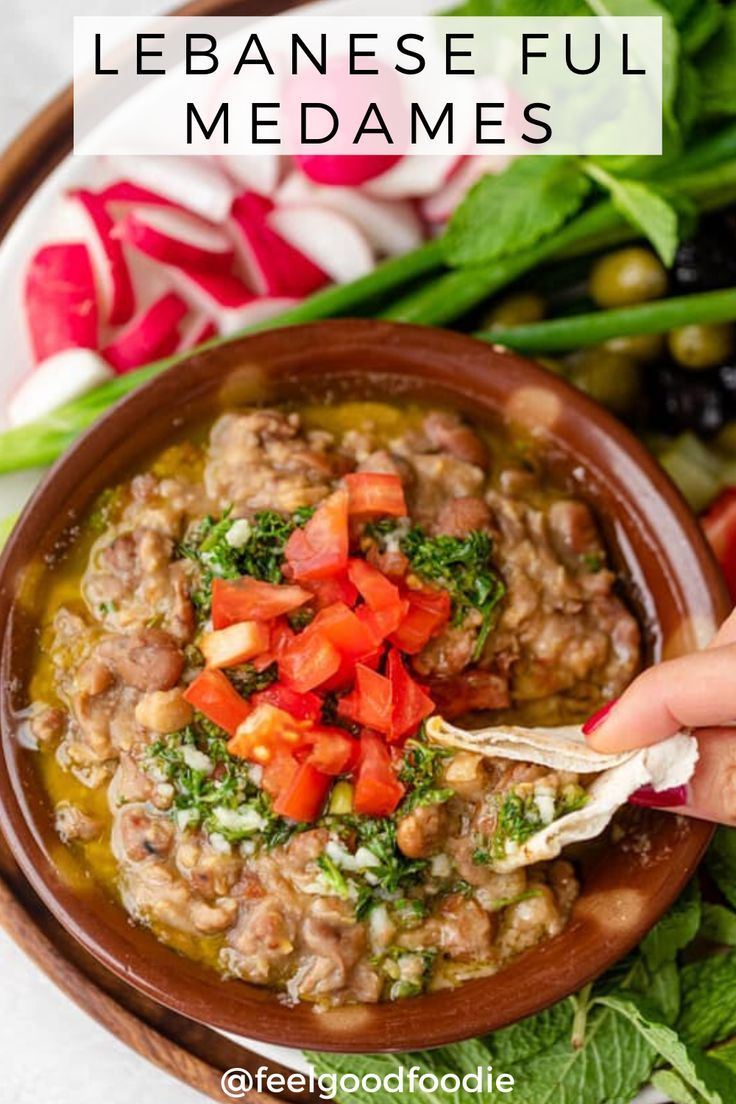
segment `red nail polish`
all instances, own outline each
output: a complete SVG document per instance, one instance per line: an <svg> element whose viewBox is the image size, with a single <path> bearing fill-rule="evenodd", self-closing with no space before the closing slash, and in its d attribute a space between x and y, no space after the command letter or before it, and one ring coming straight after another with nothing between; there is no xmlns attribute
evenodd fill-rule
<svg viewBox="0 0 736 1104"><path fill-rule="evenodd" d="M650 786L643 787L630 796L629 803L639 806L650 808L669 808L687 804L688 792L687 784L661 791L656 791Z"/></svg>
<svg viewBox="0 0 736 1104"><path fill-rule="evenodd" d="M614 699L603 706L590 717L585 722L582 726L582 731L585 736L589 735L593 732L600 726L615 704L618 699Z"/></svg>

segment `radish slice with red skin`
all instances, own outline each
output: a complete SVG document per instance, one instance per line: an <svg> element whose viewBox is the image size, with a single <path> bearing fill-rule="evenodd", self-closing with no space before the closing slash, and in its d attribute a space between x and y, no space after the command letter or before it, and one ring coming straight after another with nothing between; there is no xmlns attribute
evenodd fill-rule
<svg viewBox="0 0 736 1104"><path fill-rule="evenodd" d="M93 388L113 378L114 373L98 353L86 348L68 348L46 359L24 378L15 391L8 404L7 411L10 424L15 426L29 423L80 397Z"/></svg>
<svg viewBox="0 0 736 1104"><path fill-rule="evenodd" d="M207 224L198 218L180 210L153 208L141 211L131 210L117 227L116 231L123 240L135 248L162 263L179 266L194 267L209 271L228 272L232 266L235 256L234 246L221 228Z"/></svg>
<svg viewBox="0 0 736 1104"><path fill-rule="evenodd" d="M311 154L307 155L296 155L294 159L300 170L312 181L319 184L354 187L375 179L387 172L402 160L402 155L342 155Z"/></svg>
<svg viewBox="0 0 736 1104"><path fill-rule="evenodd" d="M132 282L121 243L114 233L114 224L100 196L84 188L70 193L70 198L78 202L87 215L94 234L94 240L89 242L90 254L104 288L104 296L107 306L107 321L112 325L125 324L131 317L135 308L135 299Z"/></svg>
<svg viewBox="0 0 736 1104"><path fill-rule="evenodd" d="M432 225L442 224L449 220L454 211L472 186L484 176L490 174L494 175L502 172L513 158L509 155L471 156L464 158L445 183L437 192L423 199L420 205L421 215Z"/></svg>
<svg viewBox="0 0 736 1104"><path fill-rule="evenodd" d="M279 297L302 298L317 290L329 281L329 274L313 260L280 235L267 221L275 206L267 197L248 191L241 194L233 203L231 224L237 249L248 280L257 294Z"/></svg>
<svg viewBox="0 0 736 1104"><path fill-rule="evenodd" d="M281 297L257 296L240 280L234 276L203 272L199 270L170 269L171 278L183 297L196 308L215 320L219 332L225 335L234 333L248 326L272 318L296 303L298 299Z"/></svg>
<svg viewBox="0 0 736 1104"><path fill-rule="evenodd" d="M418 247L425 238L424 228L413 204L404 200L390 201L380 200L354 188L322 186L314 185L300 173L294 172L285 180L276 193L276 201L279 206L307 203L330 209L350 219L365 236L371 246L382 256L399 256Z"/></svg>
<svg viewBox="0 0 736 1104"><path fill-rule="evenodd" d="M421 198L432 194L446 182L459 160L459 155L455 154L438 155L406 156L395 166L382 176L367 183L364 187L369 194L383 199Z"/></svg>
<svg viewBox="0 0 736 1104"><path fill-rule="evenodd" d="M109 185L97 193L101 201L107 206L117 207L148 206L183 209L182 205L175 202L161 195L128 180L120 180Z"/></svg>
<svg viewBox="0 0 736 1104"><path fill-rule="evenodd" d="M65 349L74 348L95 348L98 340L98 310L95 277L88 248L81 242L64 242L44 246L32 257L25 281L24 296L27 320L35 361L40 362Z"/></svg>
<svg viewBox="0 0 736 1104"><path fill-rule="evenodd" d="M334 211L312 204L303 204L275 209L269 217L269 224L284 238L306 256L310 258L337 283L345 283L366 275L374 269L375 257L365 237L350 220Z"/></svg>
<svg viewBox="0 0 736 1104"><path fill-rule="evenodd" d="M122 177L169 200L173 204L182 207L209 221L220 223L227 218L236 189L223 173L200 157L172 156L162 158L150 157L116 156L113 162L119 167Z"/></svg>
<svg viewBox="0 0 736 1104"><path fill-rule="evenodd" d="M263 153L256 156L250 155L226 155L220 159L225 170L238 184L239 189L245 189L267 196L272 196L279 183L283 170L284 158L276 154Z"/></svg>
<svg viewBox="0 0 736 1104"><path fill-rule="evenodd" d="M117 374L122 374L174 351L179 341L178 325L188 312L188 306L180 296L172 291L157 300L147 309L139 314L102 350L102 354Z"/></svg>
<svg viewBox="0 0 736 1104"><path fill-rule="evenodd" d="M218 330L214 322L210 319L203 316L193 316L191 320L182 325L178 343L175 349L175 353L184 353L195 349L217 336Z"/></svg>

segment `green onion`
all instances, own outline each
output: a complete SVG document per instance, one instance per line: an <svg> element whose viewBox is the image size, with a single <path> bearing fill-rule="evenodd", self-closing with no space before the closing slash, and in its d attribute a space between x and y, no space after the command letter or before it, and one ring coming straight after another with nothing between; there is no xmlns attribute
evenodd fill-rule
<svg viewBox="0 0 736 1104"><path fill-rule="evenodd" d="M525 353L548 353L565 351L587 345L598 344L615 337L663 333L678 327L694 324L700 325L736 321L736 287L722 290L647 302L628 307L593 312L585 314L481 332L475 335L480 339Z"/></svg>

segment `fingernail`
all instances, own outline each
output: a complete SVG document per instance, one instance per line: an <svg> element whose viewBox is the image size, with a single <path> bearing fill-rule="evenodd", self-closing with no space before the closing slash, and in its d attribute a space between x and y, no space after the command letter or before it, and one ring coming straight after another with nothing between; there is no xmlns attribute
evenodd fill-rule
<svg viewBox="0 0 736 1104"><path fill-rule="evenodd" d="M587 736L594 732L602 723L610 712L618 699L612 699L586 720L582 727L583 734Z"/></svg>
<svg viewBox="0 0 736 1104"><path fill-rule="evenodd" d="M680 786L656 792L651 786L644 786L629 797L629 803L639 806L650 808L668 808L687 804L688 792L687 784Z"/></svg>

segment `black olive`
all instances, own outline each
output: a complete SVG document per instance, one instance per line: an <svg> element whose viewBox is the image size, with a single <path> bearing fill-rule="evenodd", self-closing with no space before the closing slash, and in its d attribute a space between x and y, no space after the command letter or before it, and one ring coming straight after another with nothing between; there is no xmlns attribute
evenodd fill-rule
<svg viewBox="0 0 736 1104"><path fill-rule="evenodd" d="M705 436L712 436L720 430L729 416L731 405L718 377L718 371L694 373L669 365L660 365L652 372L651 405L651 415L655 428L669 434L676 434L688 429Z"/></svg>
<svg viewBox="0 0 736 1104"><path fill-rule="evenodd" d="M703 219L695 238L681 244L677 252L672 271L672 276L676 293L701 292L731 286L736 282L736 216L733 211Z"/></svg>

